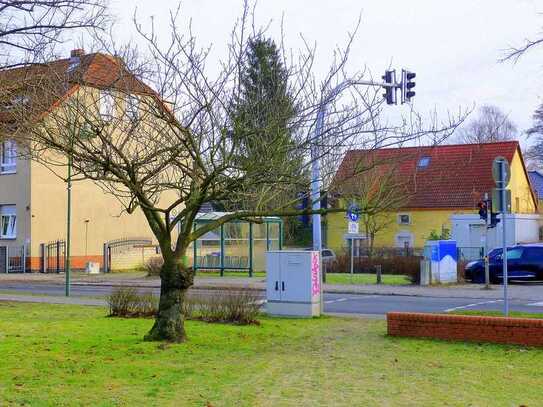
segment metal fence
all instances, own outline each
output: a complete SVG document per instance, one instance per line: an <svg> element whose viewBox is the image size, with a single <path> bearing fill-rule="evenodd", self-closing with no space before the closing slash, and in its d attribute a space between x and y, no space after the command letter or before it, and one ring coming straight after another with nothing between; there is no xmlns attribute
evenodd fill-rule
<svg viewBox="0 0 543 407"><path fill-rule="evenodd" d="M139 264L143 265L146 258L146 251L150 251L152 253L158 254L158 248L152 244L152 239L144 237L130 237L117 239L104 243L103 252L103 272L110 272L115 269L129 269L134 267Z"/></svg>
<svg viewBox="0 0 543 407"><path fill-rule="evenodd" d="M0 246L0 273L22 273L26 272L26 246L7 247L9 246Z"/></svg>
<svg viewBox="0 0 543 407"><path fill-rule="evenodd" d="M55 273L65 272L66 256L66 242L63 240L56 240L45 245L46 258L45 262L46 266L44 272L51 273L57 272Z"/></svg>

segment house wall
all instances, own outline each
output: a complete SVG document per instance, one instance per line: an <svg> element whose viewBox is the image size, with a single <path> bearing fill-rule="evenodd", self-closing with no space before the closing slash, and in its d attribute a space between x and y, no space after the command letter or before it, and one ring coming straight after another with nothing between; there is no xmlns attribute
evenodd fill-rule
<svg viewBox="0 0 543 407"><path fill-rule="evenodd" d="M0 205L16 205L16 214L17 218L16 233L16 239L0 239L0 246L6 246L9 248L20 247L30 242L31 233L30 210L30 166L28 161L21 157L18 157L16 165L16 172L12 173L0 174Z"/></svg>
<svg viewBox="0 0 543 407"><path fill-rule="evenodd" d="M376 247L403 247L403 244L397 238L401 236L411 237L410 247L423 247L426 240L430 233L434 230L439 234L443 228L451 229L450 216L455 213L465 213L464 211L448 209L440 210L427 210L407 209L403 211L392 212L385 215L387 226L382 230L376 234L374 243ZM348 246L344 236L347 231L347 219L344 213L332 213L327 215L328 247L338 251ZM406 214L410 216L411 223L407 225L398 223L399 214ZM359 220L359 229L361 234L365 234L363 222Z"/></svg>
<svg viewBox="0 0 543 407"><path fill-rule="evenodd" d="M528 177L518 150L514 154L511 164L510 162L511 177L508 187L511 191L511 212L514 213L528 213L527 214L536 212L537 208L537 204L532 193Z"/></svg>
<svg viewBox="0 0 543 407"><path fill-rule="evenodd" d="M125 213L123 204L114 196L106 191L98 184L90 180L82 180L72 182L71 245L71 260L73 268L83 268L88 260L103 263L103 244L108 241L123 238L147 238L156 243L152 232L142 211L138 208L131 214ZM32 160L30 165L32 174L30 182L30 210L26 215L30 220L32 231L30 250L31 254L31 268L36 271L39 267L40 244L66 239L67 231L67 184L62 180L67 178L67 167L63 165L52 168ZM70 103L70 99L86 101L90 106L95 106L98 99L98 90L91 88L81 88L63 103ZM160 203L165 208L178 197L174 190L160 194ZM126 255L122 262L123 268L129 268L126 258L134 258L134 267L141 265L141 249L134 249L134 256ZM55 126L54 115L56 120L62 123L62 104L55 113L49 115L45 120ZM124 109L124 98L117 97L114 114L119 114L119 109ZM112 265L116 265L116 259L112 259Z"/></svg>

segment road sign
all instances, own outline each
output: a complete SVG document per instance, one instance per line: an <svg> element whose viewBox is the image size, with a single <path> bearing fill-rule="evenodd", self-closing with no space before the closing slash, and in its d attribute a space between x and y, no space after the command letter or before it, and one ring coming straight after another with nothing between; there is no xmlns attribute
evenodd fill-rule
<svg viewBox="0 0 543 407"><path fill-rule="evenodd" d="M358 234L359 232L359 227L358 222L353 221L349 221L348 224L348 233L351 234Z"/></svg>
<svg viewBox="0 0 543 407"><path fill-rule="evenodd" d="M351 203L347 209L347 215L350 221L355 222L357 222L359 218L359 213L360 209L356 204L352 203Z"/></svg>
<svg viewBox="0 0 543 407"><path fill-rule="evenodd" d="M498 187L504 188L509 184L510 178L510 167L508 161L503 156L498 156L493 160L492 167L492 175L495 182ZM505 167L505 184L501 185L502 180L501 177L501 170L502 162Z"/></svg>

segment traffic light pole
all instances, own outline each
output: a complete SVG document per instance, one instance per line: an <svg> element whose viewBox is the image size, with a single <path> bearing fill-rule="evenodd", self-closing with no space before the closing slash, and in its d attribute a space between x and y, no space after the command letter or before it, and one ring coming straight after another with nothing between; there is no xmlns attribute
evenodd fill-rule
<svg viewBox="0 0 543 407"><path fill-rule="evenodd" d="M315 136L312 144L311 151L312 166L311 171L311 193L312 207L313 211L319 211L321 208L321 192L320 153L319 145L324 133L324 123L328 104L332 101L344 90L350 86L369 86L389 88L394 91L398 88L402 89L402 83L396 83L395 79L390 82L381 82L361 80L346 80L338 85L330 91L322 101L318 111L315 129ZM321 218L320 212L312 215L312 226L313 250L319 251L319 258L322 257L322 241ZM411 72L411 80L415 75ZM321 271L322 269L322 259L321 260ZM415 96L413 91L412 96Z"/></svg>
<svg viewBox="0 0 543 407"><path fill-rule="evenodd" d="M491 217L492 210L489 211L489 204L488 193L485 193L485 197L484 197L487 208L487 215L485 221L485 235L484 258L485 280L485 289L490 289L489 266L489 259L488 248L489 246L488 241L489 221Z"/></svg>
<svg viewBox="0 0 543 407"><path fill-rule="evenodd" d="M504 309L504 316L508 317L509 313L508 292L508 266L506 224L507 203L506 184L506 167L504 162L500 162L500 176L501 212L502 216L503 248L502 256L503 262L502 278L503 280Z"/></svg>

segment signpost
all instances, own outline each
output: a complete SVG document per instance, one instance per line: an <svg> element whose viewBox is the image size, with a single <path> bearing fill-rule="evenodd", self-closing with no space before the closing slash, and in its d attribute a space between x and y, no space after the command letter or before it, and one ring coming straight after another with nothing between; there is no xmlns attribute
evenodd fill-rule
<svg viewBox="0 0 543 407"><path fill-rule="evenodd" d="M503 240L502 245L503 248L502 257L503 264L502 273L504 296L504 315L508 316L509 312L508 293L507 291L508 287L508 275L507 252L506 227L506 214L508 210L507 199L507 190L506 188L510 179L510 170L508 161L503 157L496 157L493 162L492 167L492 174L501 198L499 208L502 215L502 236Z"/></svg>
<svg viewBox="0 0 543 407"><path fill-rule="evenodd" d="M350 244L350 265L351 283L353 278L354 268L354 239L358 236L359 232L359 226L358 222L360 209L355 203L351 203L348 208L347 212L347 216L349 220L348 225L348 237Z"/></svg>

